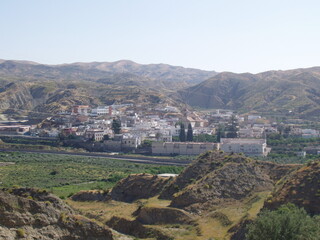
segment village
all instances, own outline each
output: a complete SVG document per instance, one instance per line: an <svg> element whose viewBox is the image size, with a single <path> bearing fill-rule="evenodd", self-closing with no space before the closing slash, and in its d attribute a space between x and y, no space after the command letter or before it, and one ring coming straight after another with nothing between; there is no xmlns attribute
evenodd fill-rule
<svg viewBox="0 0 320 240"><path fill-rule="evenodd" d="M155 108L145 108L131 104L112 104L114 105L93 107L85 105L72 106L71 111L61 112L45 119L41 123L34 125L14 124L0 125L0 135L5 136L27 136L37 138L56 139L60 141L66 146L85 149L89 151L101 152L147 154L162 156L191 155L198 155L209 150L219 149L229 153L243 153L248 156L266 156L271 152L271 147L267 146L267 137L273 134L279 134L307 139L320 137L319 131L312 129L304 129L291 125L280 125L258 115L238 115L234 112L229 110L199 111L181 110L176 107L167 105ZM320 154L320 146L312 147L308 146L301 151L296 152L297 156L304 157L308 154Z"/></svg>

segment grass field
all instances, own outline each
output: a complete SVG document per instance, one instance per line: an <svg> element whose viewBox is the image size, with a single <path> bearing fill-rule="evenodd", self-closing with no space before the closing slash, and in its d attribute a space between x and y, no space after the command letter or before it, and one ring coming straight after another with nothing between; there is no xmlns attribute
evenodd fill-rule
<svg viewBox="0 0 320 240"><path fill-rule="evenodd" d="M92 157L72 156L51 154L29 153L4 152L0 154L0 162L11 162L15 164L5 165L0 165L0 187L11 187L15 185L26 187L34 187L46 189L63 198L65 198L81 190L98 189L110 189L117 181L126 176L133 173L150 173L154 174L163 173L179 173L183 167L167 166L160 166L156 165L132 163L124 161Z"/></svg>

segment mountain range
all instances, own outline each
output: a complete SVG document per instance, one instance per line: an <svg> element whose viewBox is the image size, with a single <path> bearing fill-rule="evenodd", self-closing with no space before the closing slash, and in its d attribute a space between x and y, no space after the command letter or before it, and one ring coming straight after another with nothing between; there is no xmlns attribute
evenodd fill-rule
<svg viewBox="0 0 320 240"><path fill-rule="evenodd" d="M252 74L248 73L238 74L227 72L220 73L209 79L193 86L178 91L179 98L189 105L210 109L231 109L236 110L241 113L248 112L253 112L262 113L263 115L294 116L305 118L319 119L320 113L320 67L312 67L314 68L287 70L288 71L270 71L257 74Z"/></svg>
<svg viewBox="0 0 320 240"><path fill-rule="evenodd" d="M228 72L218 73L214 71L205 71L196 69L173 66L165 64L149 64L145 65L126 60L111 62L74 63L70 64L48 65L28 61L0 60L0 110L8 112L8 109L21 109L29 111L54 112L67 109L76 104L88 104L92 105L111 104L115 102L130 102L148 104L166 103L177 106L182 104L205 109L228 109L235 110L240 113L256 113L281 117L288 116L317 120L320 118L320 67L279 71L269 71L256 74L246 73L239 74Z"/></svg>
<svg viewBox="0 0 320 240"><path fill-rule="evenodd" d="M0 109L6 113L14 113L21 112L21 110L37 112L45 112L50 113L65 110L76 104L101 105L112 104L116 102L154 103L158 103L160 100L172 102L172 100L165 95L175 92L171 89L180 89L202 81L216 74L215 72L172 66L164 64L155 64L143 65L125 60L110 63L106 62L81 63L54 65L46 65L28 61L0 60Z"/></svg>
<svg viewBox="0 0 320 240"><path fill-rule="evenodd" d="M136 82L140 81L144 83L149 82L153 83L158 82L173 83L177 82L181 87L181 82L185 85L199 83L215 75L217 73L213 71L207 71L189 68L186 68L164 64L151 64L143 65L127 60L122 60L114 62L103 62L81 63L62 64L58 65L48 65L27 61L4 60L0 60L0 77L5 78L10 77L14 79L36 79L59 80L75 80L96 81L106 83L115 83L117 79L126 80L130 80Z"/></svg>

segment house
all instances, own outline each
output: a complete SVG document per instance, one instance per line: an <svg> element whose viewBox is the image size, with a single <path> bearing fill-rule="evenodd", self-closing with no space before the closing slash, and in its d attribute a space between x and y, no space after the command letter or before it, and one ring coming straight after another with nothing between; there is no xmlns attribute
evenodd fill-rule
<svg viewBox="0 0 320 240"><path fill-rule="evenodd" d="M87 105L79 105L75 106L72 108L72 112L71 115L88 115L89 106Z"/></svg>
<svg viewBox="0 0 320 240"><path fill-rule="evenodd" d="M76 135L76 133L78 129L77 127L71 127L69 128L64 128L61 130L61 134L64 136Z"/></svg>
<svg viewBox="0 0 320 240"><path fill-rule="evenodd" d="M0 126L0 134L17 135L22 135L30 131L30 126L22 125L10 125L6 126Z"/></svg>
<svg viewBox="0 0 320 240"><path fill-rule="evenodd" d="M262 127L251 127L247 128L241 128L238 133L240 138L262 138L264 133L264 128Z"/></svg>
<svg viewBox="0 0 320 240"><path fill-rule="evenodd" d="M116 134L113 140L108 140L104 141L104 144L105 150L110 151L122 151L126 152L131 151L138 148L138 147L141 143L141 139L140 137L132 136L128 135Z"/></svg>
<svg viewBox="0 0 320 240"><path fill-rule="evenodd" d="M267 147L266 140L264 139L258 139L238 138L221 138L220 143L220 149L228 153L243 153L249 156L267 156L271 149Z"/></svg>
<svg viewBox="0 0 320 240"><path fill-rule="evenodd" d="M318 130L312 129L302 129L302 138L316 138L320 137L320 134Z"/></svg>
<svg viewBox="0 0 320 240"><path fill-rule="evenodd" d="M296 156L304 158L306 157L306 151L299 151L301 152L296 152Z"/></svg>
<svg viewBox="0 0 320 240"><path fill-rule="evenodd" d="M180 132L180 126L176 126L178 127L172 127L170 128L170 132L171 136L179 136Z"/></svg>
<svg viewBox="0 0 320 240"><path fill-rule="evenodd" d="M306 147L305 146L304 151L306 151L307 154L318 155L320 155L320 146L308 146L310 147Z"/></svg>
<svg viewBox="0 0 320 240"><path fill-rule="evenodd" d="M105 115L109 114L109 107L105 106L99 106L96 108L92 109L91 113L94 115L99 115L97 116L101 115Z"/></svg>
<svg viewBox="0 0 320 240"><path fill-rule="evenodd" d="M239 130L238 134L240 138L252 138L253 136L253 129L251 128L243 128L239 129Z"/></svg>
<svg viewBox="0 0 320 240"><path fill-rule="evenodd" d="M207 151L212 150L219 149L219 144L217 143L212 143L184 142L153 142L152 145L152 154L157 155L171 155L175 154L180 155L198 155Z"/></svg>
<svg viewBox="0 0 320 240"><path fill-rule="evenodd" d="M90 139L96 141L102 141L104 138L105 132L104 130L100 130L94 129L92 130L86 130L84 137L87 139Z"/></svg>
<svg viewBox="0 0 320 240"><path fill-rule="evenodd" d="M248 115L248 121L255 121L262 118L261 117L260 115L259 115Z"/></svg>
<svg viewBox="0 0 320 240"><path fill-rule="evenodd" d="M124 136L121 142L121 149L124 151L129 151L135 149L140 145L141 145L141 138L132 136L128 137L126 137Z"/></svg>
<svg viewBox="0 0 320 240"><path fill-rule="evenodd" d="M318 130L312 129L304 129L293 127L291 127L289 135L290 134L292 136L300 137L305 138L316 138L320 137L320 132Z"/></svg>
<svg viewBox="0 0 320 240"><path fill-rule="evenodd" d="M60 131L56 129L51 129L53 130L48 131L48 136L51 137L55 138L59 137Z"/></svg>

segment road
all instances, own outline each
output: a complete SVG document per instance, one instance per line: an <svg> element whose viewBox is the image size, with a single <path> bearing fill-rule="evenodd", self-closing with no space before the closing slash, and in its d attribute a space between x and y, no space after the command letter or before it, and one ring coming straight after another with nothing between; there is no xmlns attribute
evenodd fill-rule
<svg viewBox="0 0 320 240"><path fill-rule="evenodd" d="M192 161L188 160L180 160L161 158L157 158L157 159L149 157L131 157L115 155L110 155L98 153L85 153L77 152L79 153L69 152L57 152L53 151L33 150L18 150L4 149L0 149L0 152L15 152L30 153L49 154L53 154L77 156L100 157L98 158L114 159L131 162L137 163L150 164L162 165L183 166L187 166Z"/></svg>

